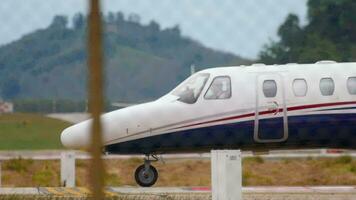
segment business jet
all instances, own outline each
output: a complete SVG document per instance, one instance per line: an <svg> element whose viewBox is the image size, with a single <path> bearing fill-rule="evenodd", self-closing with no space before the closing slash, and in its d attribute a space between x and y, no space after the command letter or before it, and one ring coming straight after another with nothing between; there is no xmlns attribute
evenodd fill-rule
<svg viewBox="0 0 356 200"><path fill-rule="evenodd" d="M314 64L298 64L272 65L256 64L249 66L220 67L203 70L194 74L166 95L155 101L129 107L104 114L101 118L103 125L103 151L112 154L145 154L144 164L138 167L135 173L136 182L141 186L148 187L153 185L158 177L157 170L150 164L157 159L157 155L167 153L196 152L204 152L213 149L235 149L259 151L278 149L321 148L335 148L356 149L356 63L337 63L333 61L320 61ZM91 119L72 126L64 130L61 135L62 144L66 147L77 149L88 148L90 144L90 133Z"/></svg>

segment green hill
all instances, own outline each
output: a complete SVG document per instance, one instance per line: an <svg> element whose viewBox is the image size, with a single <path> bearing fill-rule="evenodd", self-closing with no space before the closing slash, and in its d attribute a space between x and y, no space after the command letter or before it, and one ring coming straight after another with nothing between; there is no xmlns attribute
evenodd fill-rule
<svg viewBox="0 0 356 200"><path fill-rule="evenodd" d="M156 98L167 92L189 75L191 64L205 67L242 64L250 62L232 54L218 51L205 47L195 40L182 36L178 26L162 30L156 22L145 25L140 24L137 16L131 16L126 20L120 12L115 15L111 13L105 17L104 38L106 85L106 95L109 100L134 101L139 101ZM56 16L47 28L33 32L12 43L0 47L0 86L1 96L7 99L50 99L55 98L77 100L84 100L86 96L87 61L86 42L86 18L78 13L73 19L73 27L68 28L68 19L64 16Z"/></svg>

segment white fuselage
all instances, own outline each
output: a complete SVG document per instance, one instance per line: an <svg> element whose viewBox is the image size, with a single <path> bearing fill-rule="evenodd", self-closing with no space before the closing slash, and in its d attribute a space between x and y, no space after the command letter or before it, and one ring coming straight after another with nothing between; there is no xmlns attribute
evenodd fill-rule
<svg viewBox="0 0 356 200"><path fill-rule="evenodd" d="M155 101L118 110L105 114L101 117L103 124L103 142L108 151L114 153L142 153L165 152L202 151L217 148L240 148L245 149L329 147L356 148L356 128L352 131L352 120L356 120L356 63L342 63L324 62L315 64L292 64L267 66L263 65L232 67L223 67L204 70L193 75L171 92ZM90 131L91 119L70 127L64 130L61 137L62 143L68 148L87 148L90 143ZM213 86L220 84L228 93L219 97L210 94ZM194 100L182 100L190 88L194 92ZM202 89L192 87L193 84L202 85ZM220 77L222 84L213 81ZM201 81L196 77L202 76Z"/></svg>

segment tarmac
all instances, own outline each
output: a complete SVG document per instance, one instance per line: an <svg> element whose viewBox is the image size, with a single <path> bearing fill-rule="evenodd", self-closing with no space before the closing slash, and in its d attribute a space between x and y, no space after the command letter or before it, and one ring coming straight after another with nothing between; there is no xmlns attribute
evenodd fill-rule
<svg viewBox="0 0 356 200"><path fill-rule="evenodd" d="M339 200L356 200L356 186L322 186L318 187L242 187L243 199L267 199L271 200L278 199L286 199L295 200L304 199ZM109 197L124 197L136 199L139 197L160 197L159 199L211 199L211 190L207 187L156 187L148 188L126 187L107 187L105 190L105 195ZM69 188L63 187L40 187L36 188L0 188L0 196L18 195L22 196L26 195L35 196L68 197L86 197L90 196L90 190L82 187Z"/></svg>

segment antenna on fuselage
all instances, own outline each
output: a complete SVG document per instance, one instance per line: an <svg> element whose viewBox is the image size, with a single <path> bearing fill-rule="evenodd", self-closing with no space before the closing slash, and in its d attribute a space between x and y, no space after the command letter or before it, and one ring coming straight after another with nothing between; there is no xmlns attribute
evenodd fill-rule
<svg viewBox="0 0 356 200"><path fill-rule="evenodd" d="M191 74L192 76L195 72L195 65L193 63L190 67Z"/></svg>

